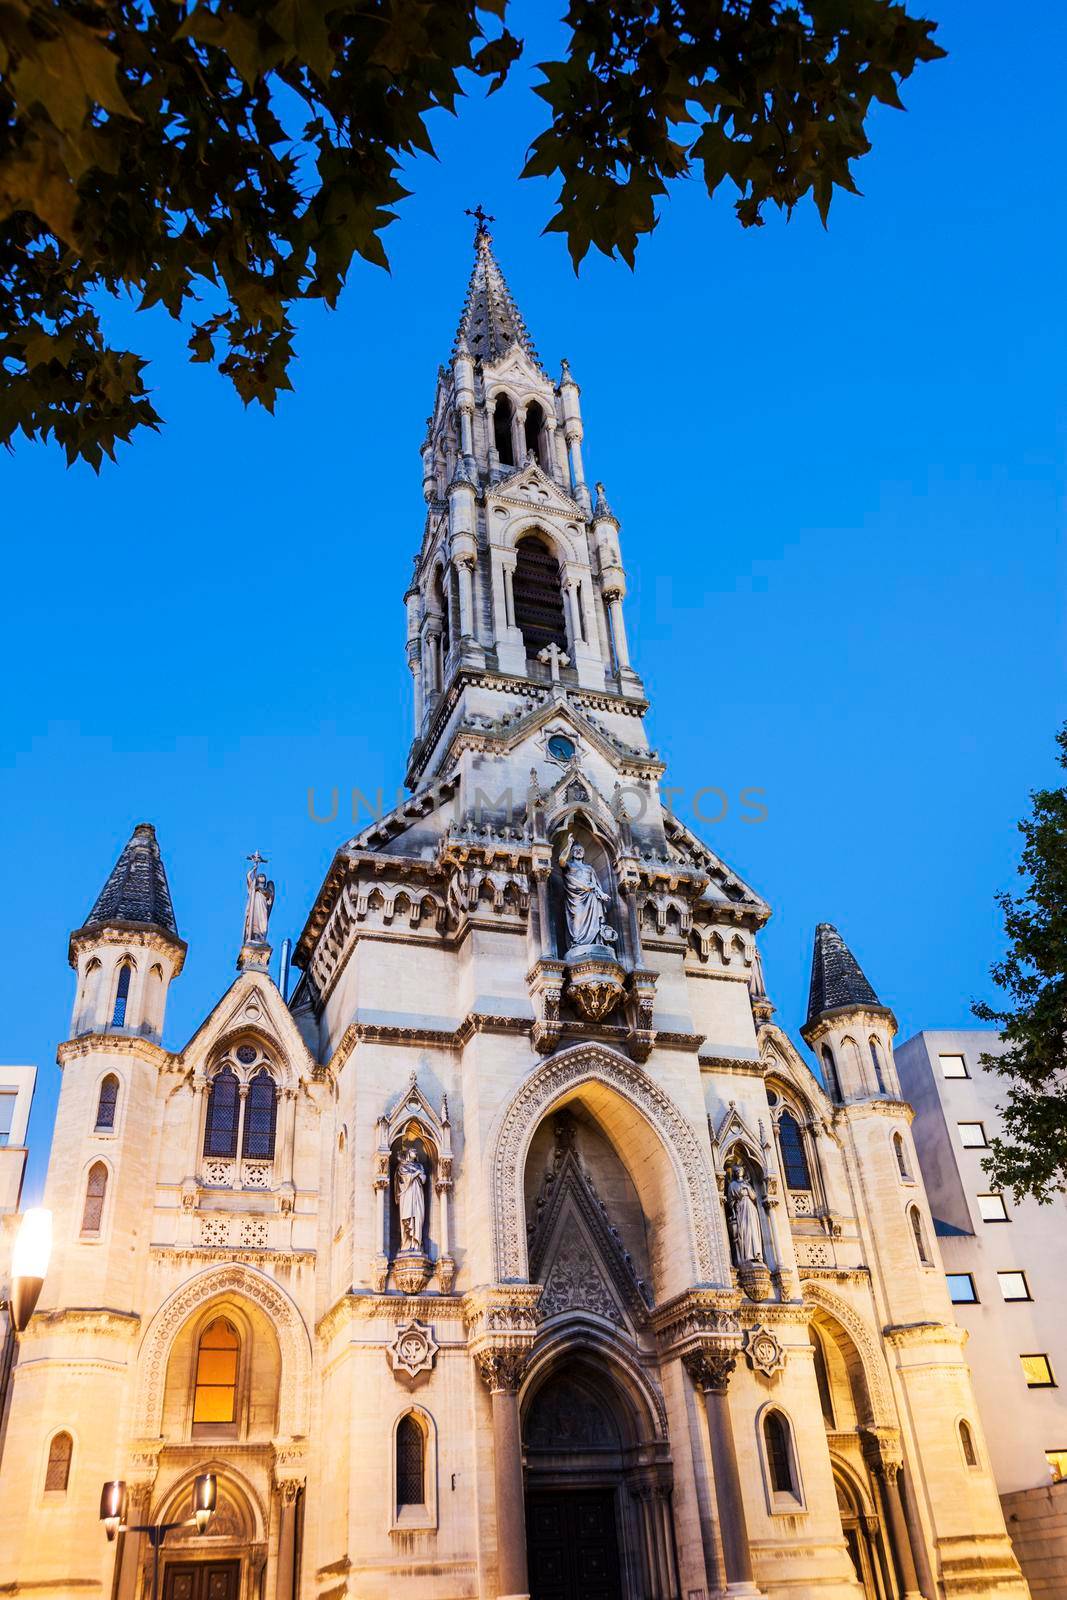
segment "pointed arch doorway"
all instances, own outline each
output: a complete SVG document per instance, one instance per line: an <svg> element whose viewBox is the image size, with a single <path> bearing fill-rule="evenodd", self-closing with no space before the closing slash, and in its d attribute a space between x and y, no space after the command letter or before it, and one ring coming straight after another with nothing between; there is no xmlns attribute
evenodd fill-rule
<svg viewBox="0 0 1067 1600"><path fill-rule="evenodd" d="M553 1366L524 1406L523 1436L526 1471L526 1529L531 1600L644 1600L644 1596L676 1594L669 1464L654 1461L634 1411L612 1379L602 1355L592 1350L565 1357Z"/></svg>

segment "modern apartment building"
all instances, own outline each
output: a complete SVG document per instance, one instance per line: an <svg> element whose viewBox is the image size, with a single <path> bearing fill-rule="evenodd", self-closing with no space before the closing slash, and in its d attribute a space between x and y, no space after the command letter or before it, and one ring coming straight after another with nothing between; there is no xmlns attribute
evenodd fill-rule
<svg viewBox="0 0 1067 1600"><path fill-rule="evenodd" d="M993 1470L1017 1553L1035 1595L1067 1595L1067 1320L1064 1315L1067 1274L1067 1196L1044 1205L997 1191L983 1167L990 1141L1002 1128L998 1107L1006 1098L1008 1082L979 1063L982 1054L1000 1055L1006 1047L992 1030L922 1031L895 1051L904 1096L914 1105L913 1136L958 1319L969 1335L965 1353L971 1366Z"/></svg>

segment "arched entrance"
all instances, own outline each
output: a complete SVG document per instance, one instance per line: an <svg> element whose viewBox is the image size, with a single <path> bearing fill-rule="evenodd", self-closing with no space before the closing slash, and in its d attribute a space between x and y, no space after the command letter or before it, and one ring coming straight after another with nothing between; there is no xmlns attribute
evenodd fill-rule
<svg viewBox="0 0 1067 1600"><path fill-rule="evenodd" d="M858 1488L835 1462L834 1476L841 1526L855 1574L868 1600L888 1600L892 1592L887 1588L883 1549L877 1516L866 1511Z"/></svg>
<svg viewBox="0 0 1067 1600"><path fill-rule="evenodd" d="M635 1600L676 1594L673 1534L670 1518L670 1468L649 1445L634 1406L614 1381L603 1355L590 1349L553 1363L543 1381L536 1384L523 1409L523 1436L526 1471L526 1526L531 1600Z"/></svg>

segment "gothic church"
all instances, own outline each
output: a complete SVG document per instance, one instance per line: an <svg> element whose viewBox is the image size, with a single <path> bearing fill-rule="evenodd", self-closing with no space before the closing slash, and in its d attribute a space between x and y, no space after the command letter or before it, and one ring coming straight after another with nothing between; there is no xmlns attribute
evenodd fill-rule
<svg viewBox="0 0 1067 1600"><path fill-rule="evenodd" d="M0 1485L0 1592L43 1600L138 1600L152 1591L148 1522L177 1523L159 1552L163 1600L710 1600L710 1596L890 1600L1027 1596L1002 1518L893 1061L895 1021L832 926L817 929L805 1041L821 1064L821 1082L774 1019L756 943L769 906L659 802L662 765L645 738L646 697L627 642L620 528L600 485L586 486L580 391L565 362L557 383L543 367L479 221L467 298L421 451L426 522L405 604L415 723L407 774L410 799L339 847L293 953L300 977L287 1000L270 976L270 886L254 865L237 978L188 1043L163 1044L167 997L185 955L154 830L139 824L68 950L76 989L45 1198L55 1217L55 1250L40 1305L18 1349ZM126 1482L128 1527L109 1545L97 1516L102 1483ZM217 1473L218 1510L204 1535L189 1522L195 1476Z"/></svg>

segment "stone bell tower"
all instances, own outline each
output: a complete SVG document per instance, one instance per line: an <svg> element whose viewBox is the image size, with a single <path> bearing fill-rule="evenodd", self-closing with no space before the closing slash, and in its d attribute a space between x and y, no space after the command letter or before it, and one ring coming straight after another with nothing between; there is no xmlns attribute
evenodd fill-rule
<svg viewBox="0 0 1067 1600"><path fill-rule="evenodd" d="M546 372L493 253L486 217L478 216L473 267L450 361L438 371L435 401L422 451L426 523L407 596L408 656L414 680L415 735L407 779L413 788L442 769L456 726L486 713L485 684L490 683L494 713L500 706L500 677L514 679L511 712L524 711L523 681L643 700L641 682L631 667L622 607L626 586L619 545L619 525L598 483L594 500L585 481L580 391L565 360L557 383Z"/></svg>

